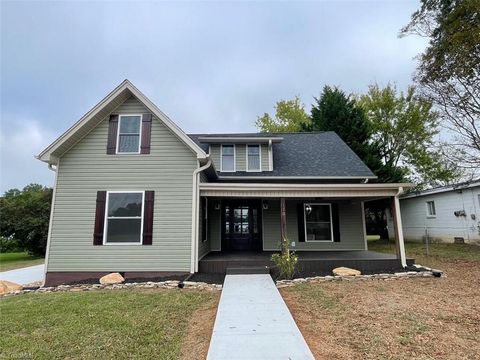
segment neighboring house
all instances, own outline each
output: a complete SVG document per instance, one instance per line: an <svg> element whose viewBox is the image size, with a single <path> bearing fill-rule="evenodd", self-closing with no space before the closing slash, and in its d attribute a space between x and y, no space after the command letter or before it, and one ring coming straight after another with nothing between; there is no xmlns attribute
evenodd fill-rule
<svg viewBox="0 0 480 360"><path fill-rule="evenodd" d="M405 238L411 240L428 240L434 242L453 242L480 243L480 179L453 185L439 187L403 195L400 198L402 219ZM393 229L393 218L389 214L388 219L389 229ZM390 238L394 236L393 231L389 231Z"/></svg>
<svg viewBox="0 0 480 360"><path fill-rule="evenodd" d="M240 257L244 264L259 265L269 261L269 251L279 251L283 228L293 248L299 252L302 267L320 271L339 264L355 266L369 270L406 265L398 201L398 196L408 184L371 184L366 182L376 177L334 132L287 134L215 134L187 135L134 86L126 80L48 147L38 155L56 174L46 258L46 281L48 285L94 278L113 271L125 273L126 278L175 276L202 271L225 272ZM384 197L391 199L397 214L397 257L367 252L363 202ZM286 224L281 222L281 207L285 213Z"/></svg>

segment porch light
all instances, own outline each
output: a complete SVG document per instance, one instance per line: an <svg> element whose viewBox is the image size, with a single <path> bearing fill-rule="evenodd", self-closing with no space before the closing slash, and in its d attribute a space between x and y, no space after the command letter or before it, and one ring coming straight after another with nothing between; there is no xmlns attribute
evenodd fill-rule
<svg viewBox="0 0 480 360"><path fill-rule="evenodd" d="M215 201L214 205L214 209L216 210L220 210L220 201Z"/></svg>
<svg viewBox="0 0 480 360"><path fill-rule="evenodd" d="M269 206L269 205L268 201L264 200L262 204L263 210L268 210Z"/></svg>
<svg viewBox="0 0 480 360"><path fill-rule="evenodd" d="M312 209L310 205L311 204L305 204L305 211L308 216L312 211Z"/></svg>

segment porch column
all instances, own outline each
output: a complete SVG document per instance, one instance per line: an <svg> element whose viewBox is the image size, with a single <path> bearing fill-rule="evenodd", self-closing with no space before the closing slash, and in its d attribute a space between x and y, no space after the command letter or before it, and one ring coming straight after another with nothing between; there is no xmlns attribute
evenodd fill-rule
<svg viewBox="0 0 480 360"><path fill-rule="evenodd" d="M400 206L398 196L394 196L392 199L392 213L395 232L396 249L397 257L400 261L402 266L405 267L407 266L406 261L403 232L401 217Z"/></svg>
<svg viewBox="0 0 480 360"><path fill-rule="evenodd" d="M283 197L281 198L280 199L281 221L281 238L282 242L286 240L287 236L286 214L286 207L285 198Z"/></svg>

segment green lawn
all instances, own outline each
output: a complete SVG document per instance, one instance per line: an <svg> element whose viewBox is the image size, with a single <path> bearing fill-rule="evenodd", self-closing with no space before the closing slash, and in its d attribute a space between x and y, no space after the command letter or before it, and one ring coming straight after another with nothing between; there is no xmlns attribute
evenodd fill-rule
<svg viewBox="0 0 480 360"><path fill-rule="evenodd" d="M428 256L427 257L426 245L421 242L405 242L406 252L407 256L413 257L423 265L429 265L425 261L445 260L454 261L480 261L480 246L465 244L440 243L434 244L429 244ZM387 242L384 240L368 241L368 250L389 253L395 253L395 243L392 241Z"/></svg>
<svg viewBox="0 0 480 360"><path fill-rule="evenodd" d="M42 257L33 256L25 252L20 252L16 253L0 253L0 271L4 271L16 269L30 266L37 265L44 263L44 258Z"/></svg>
<svg viewBox="0 0 480 360"><path fill-rule="evenodd" d="M0 299L1 320L0 325L0 358L71 359L129 359L133 358L150 359L176 359L181 356L182 346L195 312L214 306L218 296L217 292L187 290L132 289L126 290L30 294ZM196 339L198 343L204 339ZM203 327L211 326L205 323Z"/></svg>

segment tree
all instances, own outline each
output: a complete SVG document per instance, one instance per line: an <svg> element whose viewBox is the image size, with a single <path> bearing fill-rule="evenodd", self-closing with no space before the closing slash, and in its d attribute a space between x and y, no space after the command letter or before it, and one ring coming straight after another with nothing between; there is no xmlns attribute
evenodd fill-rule
<svg viewBox="0 0 480 360"><path fill-rule="evenodd" d="M266 112L263 116L259 116L256 121L256 127L262 132L297 132L301 131L304 125L310 123L310 119L305 109L298 96L291 100L282 100L277 102L275 108L275 117L273 118Z"/></svg>
<svg viewBox="0 0 480 360"><path fill-rule="evenodd" d="M466 169L478 172L480 161L480 0L422 0L421 8L413 14L410 23L400 31L402 36L412 34L429 38L429 44L424 53L419 56L419 63L415 77L423 95L427 97L433 102L440 112L443 120L442 124L451 134L450 138L444 142L443 153L453 162Z"/></svg>
<svg viewBox="0 0 480 360"><path fill-rule="evenodd" d="M372 129L371 142L379 152L384 166L382 170L394 177L407 179L421 185L443 183L449 182L458 175L454 166L447 166L447 161L434 151L434 138L438 133L438 126L439 118L437 113L433 111L431 102L416 95L415 87L409 87L405 95L403 92L397 93L396 87L391 85L381 88L377 85L371 85L366 95L361 96L359 102L365 111ZM386 179L391 181L397 179Z"/></svg>
<svg viewBox="0 0 480 360"><path fill-rule="evenodd" d="M21 248L23 248L33 255L45 255L49 223L51 201L52 199L52 189L38 184L30 184L23 188L23 190L14 189L8 190L0 200L0 210L1 214L0 223L0 235L5 238L10 239L17 239Z"/></svg>
<svg viewBox="0 0 480 360"><path fill-rule="evenodd" d="M325 86L319 98L315 98L316 104L313 105L311 112L311 123L304 125L304 131L335 131L342 139L362 160L379 178L380 181L387 181L384 178L378 150L369 141L372 135L372 129L365 114L363 108L357 105L355 98L348 96L342 91L336 87Z"/></svg>

